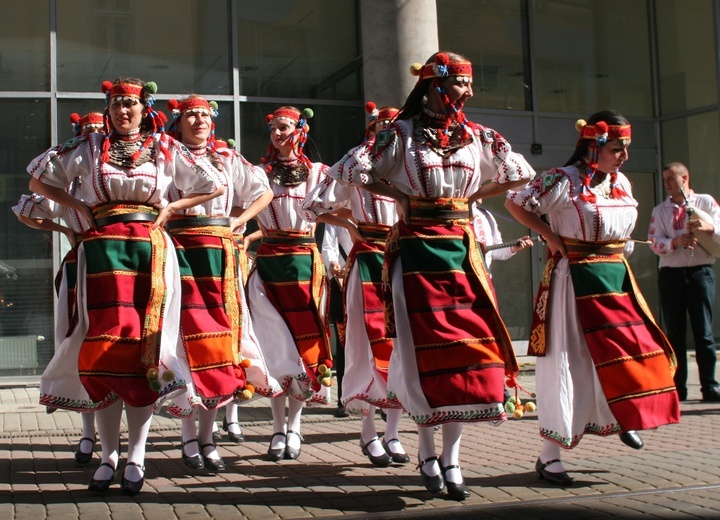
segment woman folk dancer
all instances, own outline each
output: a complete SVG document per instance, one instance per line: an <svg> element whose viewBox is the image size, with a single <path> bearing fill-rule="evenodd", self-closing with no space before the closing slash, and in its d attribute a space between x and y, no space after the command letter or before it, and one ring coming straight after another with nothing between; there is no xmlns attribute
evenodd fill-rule
<svg viewBox="0 0 720 520"><path fill-rule="evenodd" d="M314 235L315 225L301 218L300 210L307 193L324 178L327 166L311 162L304 151L308 130L307 119L313 115L308 108L302 112L294 107L282 107L266 117L270 130L269 152L263 162L274 196L272 203L257 216L263 234L248 281L247 292L253 325L271 375L282 385L283 394L271 400L274 431L267 454L270 460L297 459L301 451L301 412L306 401L329 403L332 359L324 310L326 294L324 269ZM285 413L286 396L288 400L287 419Z"/></svg>
<svg viewBox="0 0 720 520"><path fill-rule="evenodd" d="M41 392L54 392L46 386L57 380L70 379L74 387L78 380L77 361L66 355L67 343L62 350L63 339L70 334L81 316L77 313L76 284L76 275L77 245L82 239L83 232L88 228L88 224L80 218L77 212L40 195L33 194L22 196L19 202L13 209L19 220L32 228L63 233L67 238L70 247L63 259L55 280L55 286L58 302L56 309L55 332L55 353L41 377ZM94 413L90 412L82 413L82 434L74 454L75 461L79 464L87 464L92 458L96 441ZM76 112L69 116L76 136L102 131L103 123L103 113L91 112L81 117ZM77 181L72 183L69 189L69 194L75 197L80 186ZM56 408L48 406L48 413L54 412ZM62 219L65 225L54 222L58 218Z"/></svg>
<svg viewBox="0 0 720 520"><path fill-rule="evenodd" d="M171 237L177 253L181 278L180 349L188 363L191 376L185 393L175 398L169 412L182 418L182 459L191 469L225 470L225 464L214 446L213 429L218 409L235 399L246 400L251 399L258 386L264 394L273 393L262 356L258 349L242 348L253 343L242 343L243 314L247 314L241 294L243 290L238 278L238 257L229 217L233 204L247 203L248 207L235 222L241 226L265 207L273 197L262 170L258 171L240 155L215 138L214 119L217 115L217 104L197 95L192 95L180 101L172 99L167 103L174 119L168 134L183 143L195 157L207 157L219 173L215 183L226 190L223 195L171 216L165 228ZM182 200L183 193L174 183L167 194L170 202ZM199 418L197 429L195 418L197 414Z"/></svg>
<svg viewBox="0 0 720 520"><path fill-rule="evenodd" d="M119 435L122 410L125 403L128 427L128 459L121 482L121 491L132 496L143 487L145 449L154 405L184 388L188 377L174 354L177 344L179 305L179 285L176 256L169 238L160 227L173 211L193 206L201 199L219 195L214 179L218 176L207 159L195 157L163 131L164 117L153 109L155 85L135 78L119 78L102 86L108 104L103 118L108 135L90 134L73 139L44 153L30 163L28 170L33 177L29 185L32 190L76 211L89 225L78 248L77 277L78 310L84 317L64 341L69 342L68 354L77 360L79 377L86 396L41 393L41 404L84 411L95 410L102 451L102 463L91 479L89 489L104 492L111 485L119 463ZM164 197L172 181L187 197L167 205ZM66 190L78 178L80 183L79 193L74 198Z"/></svg>
<svg viewBox="0 0 720 520"><path fill-rule="evenodd" d="M397 108L387 107L379 109L371 102L365 105L371 116L366 135L368 141L350 151L345 158L328 171L328 177L309 194L303 207L305 218L346 228L353 240L353 246L348 257L343 291L346 311L345 343L345 374L343 378L343 406L350 412L363 414L360 442L361 450L374 465L384 467L394 462L404 464L410 460L399 440L399 423L403 411L401 403L387 391L388 368L394 341L385 335L382 293L382 268L386 237L390 229L397 221L394 198L375 194L341 182L344 168L353 169L353 153L366 154L368 149L372 149L375 136L398 112ZM375 425L376 406L385 410L386 422L384 438L379 439ZM352 221L330 213L348 206L352 213Z"/></svg>
<svg viewBox="0 0 720 520"><path fill-rule="evenodd" d="M388 335L395 335L388 376L388 388L417 423L419 435L419 467L425 488L438 493L446 487L451 498L461 500L470 495L459 468L459 451L463 422L506 420L502 402L504 377L514 375L518 369L509 335L500 317L486 270L470 224L469 204L477 199L498 194L527 182L535 173L522 156L512 152L509 145L496 131L468 121L463 112L464 102L472 96L472 65L459 54L440 52L432 56L425 65L415 64L410 70L420 78L397 117L387 130L378 134L372 148L350 158L354 167L334 166L346 182L355 183L369 191L396 199L400 220L388 236L383 270L393 295L388 300ZM442 425L442 452L438 460L433 435L435 425Z"/></svg>
<svg viewBox="0 0 720 520"><path fill-rule="evenodd" d="M679 404L673 381L675 361L671 347L654 320L625 258L634 248L629 238L637 220L637 203L632 196L630 181L618 170L628 158L631 130L629 122L616 111L603 111L577 123L580 137L574 154L564 167L552 169L520 190L508 194L506 207L515 218L544 237L549 249L549 257L536 299L529 353L536 356L536 382L538 398L538 417L543 446L536 464L538 475L552 484L566 486L574 483L561 461L561 448L573 449L586 432L604 436L626 432L626 443L636 448L643 447L634 431L679 422ZM549 225L539 216L548 215Z"/></svg>

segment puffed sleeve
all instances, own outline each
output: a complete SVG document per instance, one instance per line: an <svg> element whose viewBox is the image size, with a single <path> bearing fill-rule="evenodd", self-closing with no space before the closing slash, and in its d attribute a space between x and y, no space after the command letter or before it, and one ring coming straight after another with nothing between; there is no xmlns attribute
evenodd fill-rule
<svg viewBox="0 0 720 520"><path fill-rule="evenodd" d="M258 166L253 165L237 152L234 152L233 169L233 186L234 192L233 205L241 207L253 202L270 189L267 176L263 170Z"/></svg>
<svg viewBox="0 0 720 520"><path fill-rule="evenodd" d="M343 183L355 185L373 184L379 177L383 177L383 172L387 172L393 169L401 142L398 136L398 128L393 124L377 134L375 138L367 140L346 153L344 157L328 170L327 175Z"/></svg>
<svg viewBox="0 0 720 520"><path fill-rule="evenodd" d="M501 184L517 181L534 179L536 173L526 160L523 155L513 152L510 143L496 131L473 123L475 136L481 147L484 158L493 165L491 177L486 174L486 168L482 172L483 181L491 180Z"/></svg>
<svg viewBox="0 0 720 520"><path fill-rule="evenodd" d="M27 168L28 173L40 181L55 188L66 189L75 177L82 176L90 170L92 159L86 136L82 136L71 139L63 144L51 148L31 161Z"/></svg>
<svg viewBox="0 0 720 520"><path fill-rule="evenodd" d="M29 195L23 194L18 203L11 208L17 217L23 216L33 219L51 220L62 217L62 206L41 195L33 193Z"/></svg>
<svg viewBox="0 0 720 520"><path fill-rule="evenodd" d="M315 222L320 215L336 211L342 208L348 207L348 203L350 199L350 188L331 177L327 176L314 187L307 195L302 205L301 217L310 222Z"/></svg>
<svg viewBox="0 0 720 520"><path fill-rule="evenodd" d="M538 176L530 182L523 188L519 190L512 190L507 193L507 198L511 201L529 212L540 214L547 214L560 207L569 201L569 195L571 187L571 181L565 172L560 169L552 169L542 175Z"/></svg>

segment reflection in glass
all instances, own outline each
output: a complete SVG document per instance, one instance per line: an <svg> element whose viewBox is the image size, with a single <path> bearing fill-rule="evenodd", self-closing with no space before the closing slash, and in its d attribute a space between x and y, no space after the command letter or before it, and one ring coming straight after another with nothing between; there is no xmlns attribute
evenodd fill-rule
<svg viewBox="0 0 720 520"><path fill-rule="evenodd" d="M247 96L311 98L360 100L362 92L355 2L351 0L276 0L272 2L258 2L251 0L238 0L238 44L240 83L240 94Z"/></svg>
<svg viewBox="0 0 720 520"><path fill-rule="evenodd" d="M532 0L533 20L531 40L536 75L535 80L538 110L548 112L591 114L602 108L611 107L629 116L652 116L652 103L650 57L646 3L621 0L608 0L601 2L590 0Z"/></svg>
<svg viewBox="0 0 720 520"><path fill-rule="evenodd" d="M102 81L111 80L118 76L131 76L158 83L160 93L181 92L195 92L221 94L232 94L231 65L227 22L228 4L227 0L156 0L140 4L127 0L65 0L57 3L58 89L67 91L88 92L99 91Z"/></svg>
<svg viewBox="0 0 720 520"><path fill-rule="evenodd" d="M518 110L531 110L531 97L527 56L523 35L524 16L520 0L492 0L483 2L480 8L476 0L443 0L439 3L437 12L440 49L457 52L467 57L473 63L474 97L467 103L467 107L479 107ZM422 56L417 61L427 60L428 56Z"/></svg>
<svg viewBox="0 0 720 520"><path fill-rule="evenodd" d="M6 209L0 213L0 231L3 237L3 245L0 249L0 337L2 341L3 360L0 364L0 375L11 369L23 369L25 373L34 373L38 366L44 367L52 355L54 348L53 305L52 234L32 229L19 222L10 208L17 203L21 195L29 192L28 186L30 177L26 170L28 163L50 146L49 102L37 100L0 100L0 108L6 124L0 126L0 176L3 188L0 192L1 205Z"/></svg>
<svg viewBox="0 0 720 520"><path fill-rule="evenodd" d="M50 40L49 3L45 0L25 0L21 2L6 1L0 2L0 90L13 91L50 91L50 71L49 64Z"/></svg>
<svg viewBox="0 0 720 520"><path fill-rule="evenodd" d="M692 2L671 0L655 3L657 25L659 64L661 113L664 115L717 103L716 54L709 52L698 52L699 49L713 49L715 45L713 3L709 0L696 0Z"/></svg>

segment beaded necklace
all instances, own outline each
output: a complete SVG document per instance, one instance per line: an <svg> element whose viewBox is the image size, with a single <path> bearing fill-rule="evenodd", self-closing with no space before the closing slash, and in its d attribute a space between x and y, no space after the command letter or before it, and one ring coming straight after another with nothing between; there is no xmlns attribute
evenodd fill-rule
<svg viewBox="0 0 720 520"><path fill-rule="evenodd" d="M127 134L116 134L111 137L110 142L110 146L108 151L109 157L108 162L124 168L132 169L152 160L154 160L156 150L154 141L151 141L150 145L143 149L144 138L150 136L150 133L143 134L138 130ZM137 153L142 147L142 151L134 161L132 156Z"/></svg>
<svg viewBox="0 0 720 520"><path fill-rule="evenodd" d="M435 113L424 107L420 117L420 127L419 132L425 139L429 147L439 155L445 157L466 146L472 142L472 137L466 130L464 124L456 123L446 127L446 123L450 116L448 115Z"/></svg>
<svg viewBox="0 0 720 520"><path fill-rule="evenodd" d="M272 164L270 180L274 183L282 186L291 187L297 186L305 182L309 174L309 170L308 166L294 157L278 157Z"/></svg>

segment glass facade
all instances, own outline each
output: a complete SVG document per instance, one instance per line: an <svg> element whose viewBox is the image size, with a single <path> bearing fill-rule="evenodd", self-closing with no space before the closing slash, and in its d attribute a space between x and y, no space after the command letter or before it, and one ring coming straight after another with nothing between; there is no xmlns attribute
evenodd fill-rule
<svg viewBox="0 0 720 520"><path fill-rule="evenodd" d="M167 100L197 93L219 102L218 137L235 139L239 150L255 164L267 152L268 136L265 115L281 105L313 108L310 137L316 160L332 164L361 139L365 126L360 0L280 0L265 3L248 0L27 0L0 3L0 107L6 120L0 132L0 192L6 211L0 213L0 368L0 375L41 372L53 353L53 280L64 249L60 239L22 225L9 210L28 189L27 164L38 154L73 135L68 115L100 110L105 106L100 84L121 74L158 83L157 108L164 109ZM631 159L626 165L641 207L634 237L645 238L650 211L664 196L660 175L661 163L678 160L689 164L695 190L718 195L720 120L717 91L718 17L713 0L642 2L575 0L436 0L440 48L460 52L473 61L475 97L466 106L470 118L497 130L540 171L564 163L577 139L573 121L604 108L617 108L633 122ZM514 340L527 340L534 291L543 265L545 248L540 246L493 267L501 310ZM656 260L647 247L639 244L630 260L650 306L657 311ZM506 240L527 234L527 230L507 218L501 197L484 203L494 212ZM388 46L397 45L388 33Z"/></svg>

